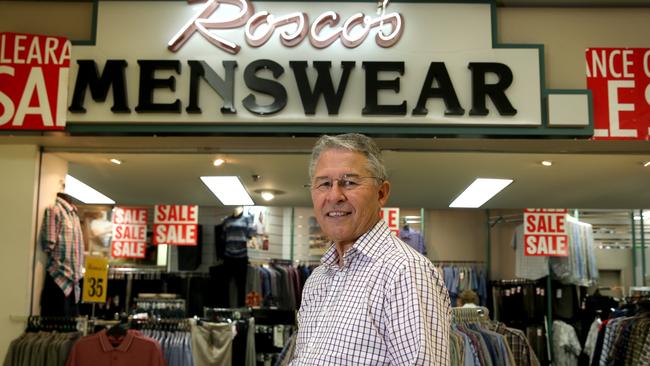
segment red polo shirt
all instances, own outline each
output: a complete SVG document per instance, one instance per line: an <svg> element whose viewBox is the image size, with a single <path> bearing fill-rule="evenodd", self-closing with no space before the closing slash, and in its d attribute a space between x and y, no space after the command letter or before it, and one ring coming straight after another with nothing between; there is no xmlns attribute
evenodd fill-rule
<svg viewBox="0 0 650 366"><path fill-rule="evenodd" d="M162 353L159 343L152 339L143 335L139 331L129 330L126 335L116 347L112 345L106 333L106 329L99 332L99 333L81 338L74 346L71 351L65 366L167 366Z"/></svg>

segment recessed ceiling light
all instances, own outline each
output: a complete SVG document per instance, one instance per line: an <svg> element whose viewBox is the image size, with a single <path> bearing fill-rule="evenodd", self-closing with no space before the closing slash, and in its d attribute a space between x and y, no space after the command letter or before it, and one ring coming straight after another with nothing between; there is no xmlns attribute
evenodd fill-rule
<svg viewBox="0 0 650 366"><path fill-rule="evenodd" d="M213 163L214 166L220 166L224 164L225 162L225 160L220 158L218 158L214 160Z"/></svg>
<svg viewBox="0 0 650 366"><path fill-rule="evenodd" d="M644 163L643 166L645 167L649 167L650 165L650 161L648 161Z"/></svg>
<svg viewBox="0 0 650 366"><path fill-rule="evenodd" d="M285 192L279 190L271 189L258 189L253 192L260 194L262 198L266 201L270 201L272 200L278 195L285 193Z"/></svg>
<svg viewBox="0 0 650 366"><path fill-rule="evenodd" d="M221 202L224 206L247 206L254 205L254 202L237 176L202 176L200 178L203 182Z"/></svg>
<svg viewBox="0 0 650 366"><path fill-rule="evenodd" d="M471 185L466 188L464 192L459 195L449 206L453 208L478 208L514 181L511 179L499 179L477 178Z"/></svg>
<svg viewBox="0 0 650 366"><path fill-rule="evenodd" d="M113 158L109 160L111 161L110 162L117 165L121 165L122 163L122 161L118 159Z"/></svg>
<svg viewBox="0 0 650 366"><path fill-rule="evenodd" d="M73 177L69 175L66 175L65 184L65 193L69 194L82 202L88 204L115 204L115 201L106 196L88 185Z"/></svg>
<svg viewBox="0 0 650 366"><path fill-rule="evenodd" d="M548 167L549 167L553 165L552 161L546 160L545 160L541 162L541 165Z"/></svg>

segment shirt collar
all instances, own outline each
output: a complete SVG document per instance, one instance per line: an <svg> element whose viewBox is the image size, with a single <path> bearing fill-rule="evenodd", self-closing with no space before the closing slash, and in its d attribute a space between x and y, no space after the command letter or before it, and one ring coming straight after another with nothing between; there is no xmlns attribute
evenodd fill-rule
<svg viewBox="0 0 650 366"><path fill-rule="evenodd" d="M347 253L353 254L354 252L358 252L372 259L376 259L385 249L384 245L378 244L385 241L390 235L390 231L387 225L383 219L380 219L375 225L375 226L358 238ZM338 265L338 253L334 244L332 241L330 248L326 252L321 259L321 264L328 266L333 266Z"/></svg>
<svg viewBox="0 0 650 366"><path fill-rule="evenodd" d="M109 352L114 350L123 352L127 352L133 340L134 336L134 331L129 330L122 341L117 347L113 347L108 338L106 330L101 330L98 334L100 340L101 346L104 352Z"/></svg>
<svg viewBox="0 0 650 366"><path fill-rule="evenodd" d="M76 211L76 207L63 199L61 197L57 197L56 200L56 202L62 206L67 212L71 213Z"/></svg>

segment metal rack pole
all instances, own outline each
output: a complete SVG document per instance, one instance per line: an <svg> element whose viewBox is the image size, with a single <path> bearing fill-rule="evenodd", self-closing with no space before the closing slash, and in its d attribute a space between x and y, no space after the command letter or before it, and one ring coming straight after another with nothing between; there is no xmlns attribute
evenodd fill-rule
<svg viewBox="0 0 650 366"><path fill-rule="evenodd" d="M491 277L491 230L490 215L490 211L488 208L486 211L486 228L487 232L486 239L486 263L485 267L486 275L486 281L489 282Z"/></svg>
<svg viewBox="0 0 650 366"><path fill-rule="evenodd" d="M637 269L636 246L636 226L634 216L634 210L631 210L630 215L631 224L632 238L632 264L633 262L632 271L632 282L633 286L638 286L637 279Z"/></svg>
<svg viewBox="0 0 650 366"><path fill-rule="evenodd" d="M640 229L641 233L640 237L641 241L641 254L642 272L641 283L642 281L642 286L645 286L646 282L646 259L647 261L645 250L645 241L644 224L643 209L639 210L640 216Z"/></svg>

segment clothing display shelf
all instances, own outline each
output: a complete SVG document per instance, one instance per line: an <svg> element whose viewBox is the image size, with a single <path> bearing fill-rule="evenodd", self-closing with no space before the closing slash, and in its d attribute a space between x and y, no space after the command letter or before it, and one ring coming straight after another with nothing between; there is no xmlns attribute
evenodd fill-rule
<svg viewBox="0 0 650 366"><path fill-rule="evenodd" d="M204 314L203 319L207 321L217 322L228 321L243 320L251 318L251 317L255 319L255 324L262 325L296 325L296 311L290 310L267 308L212 308L204 307Z"/></svg>

